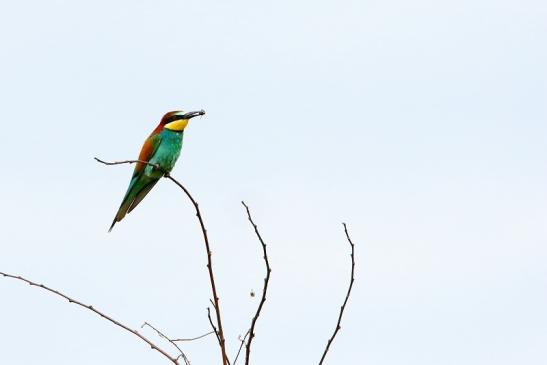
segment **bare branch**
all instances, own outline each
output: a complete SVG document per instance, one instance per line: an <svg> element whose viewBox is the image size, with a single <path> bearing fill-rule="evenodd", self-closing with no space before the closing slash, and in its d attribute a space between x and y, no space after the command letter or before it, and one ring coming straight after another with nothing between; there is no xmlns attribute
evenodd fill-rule
<svg viewBox="0 0 547 365"><path fill-rule="evenodd" d="M155 350L171 361L174 365L179 365L178 359L171 356L147 338L142 335L136 330L132 329L109 316L89 305L83 303L45 285L36 283L23 277L0 272L3 277L11 278L28 283L29 285L37 287L61 297L65 299L69 302L89 310L117 326L129 332L138 337L149 345L151 349Z"/></svg>
<svg viewBox="0 0 547 365"><path fill-rule="evenodd" d="M210 248L207 232L198 204L186 188L166 171L163 171L164 177L172 181L183 190L192 203L196 211L196 215L199 221L206 249L208 262L207 265L213 297L216 316L216 320L218 327L217 333L221 350L223 365L228 365L229 361L226 353L225 342L221 318L221 314L219 302L219 298L217 293L212 264L212 254ZM156 168L161 170L160 166L146 161L136 160L128 160L116 162L106 162L95 157L95 161L108 165L113 165L137 163L144 163L155 167Z"/></svg>
<svg viewBox="0 0 547 365"><path fill-rule="evenodd" d="M146 322L140 327L142 328L146 327L146 326L151 328L152 329L162 338L166 340L172 344L178 351L180 353L179 357L182 357L186 365L190 365L190 361L180 347L176 344L174 340L171 339L156 328L147 322Z"/></svg>
<svg viewBox="0 0 547 365"><path fill-rule="evenodd" d="M254 333L256 323L260 315L263 306L266 300L266 297L271 271L267 254L267 248L258 230L257 226L252 219L250 211L248 206L242 200L242 205L245 207L249 221L253 227L256 235L260 242L263 250L263 258L265 262L266 268L266 276L264 280L264 285L263 287L261 300L258 307L255 315L252 320L250 329L249 330L249 337L246 346L246 355L245 364L248 365L250 360L250 356L252 341L255 336L255 331Z"/></svg>
<svg viewBox="0 0 547 365"><path fill-rule="evenodd" d="M198 204L186 188L179 182L170 175L166 173L165 177L171 180L182 189L191 201L196 211L196 215L199 221L201 228L207 253L207 261L208 259L207 267L209 274L210 282L213 296L215 313L216 313L216 321L218 326L218 330L217 332L222 355L223 365L230 364L226 352L225 345L225 341L221 318L221 314L219 302L219 298L217 293L212 264L212 254L210 248L207 232Z"/></svg>
<svg viewBox="0 0 547 365"><path fill-rule="evenodd" d="M344 311L347 303L350 296L354 281L355 262L354 249L354 245L349 235L346 224L344 222L343 225L346 237L351 247L351 273L350 282L345 299L342 306L341 306L336 327L330 339L329 339L323 354L319 363L319 365L323 364L323 362L336 335L341 328L341 322Z"/></svg>

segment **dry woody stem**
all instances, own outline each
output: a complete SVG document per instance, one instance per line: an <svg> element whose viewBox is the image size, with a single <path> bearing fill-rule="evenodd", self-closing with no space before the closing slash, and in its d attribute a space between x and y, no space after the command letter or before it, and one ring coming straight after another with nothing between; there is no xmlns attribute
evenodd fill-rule
<svg viewBox="0 0 547 365"><path fill-rule="evenodd" d="M346 223L343 223L343 225L346 237L351 247L351 271L350 282L345 299L340 309L340 313L339 314L337 323L334 331L326 346L320 361L319 365L323 364L325 358L335 337L341 328L341 322L343 314L351 293L354 281L355 264L354 245L350 237L348 232Z"/></svg>

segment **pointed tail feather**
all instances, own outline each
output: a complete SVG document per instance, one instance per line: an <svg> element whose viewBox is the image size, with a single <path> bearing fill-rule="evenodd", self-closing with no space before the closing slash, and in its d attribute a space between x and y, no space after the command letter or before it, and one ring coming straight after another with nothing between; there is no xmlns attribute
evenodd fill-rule
<svg viewBox="0 0 547 365"><path fill-rule="evenodd" d="M108 231L110 233L112 230L114 226L117 222L116 218L115 218L112 223Z"/></svg>
<svg viewBox="0 0 547 365"><path fill-rule="evenodd" d="M133 201L133 199L126 199L130 197L128 196L122 203L119 208L113 221L110 227L108 232L111 232L115 224L123 219L127 213L129 207Z"/></svg>
<svg viewBox="0 0 547 365"><path fill-rule="evenodd" d="M113 219L112 224L108 230L108 233L112 232L112 228L114 228L114 223L115 225L117 221L115 217L114 220Z"/></svg>

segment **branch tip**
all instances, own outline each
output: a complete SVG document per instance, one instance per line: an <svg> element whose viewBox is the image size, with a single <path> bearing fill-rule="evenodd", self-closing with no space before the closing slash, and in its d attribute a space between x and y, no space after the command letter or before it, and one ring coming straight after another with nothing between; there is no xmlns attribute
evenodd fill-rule
<svg viewBox="0 0 547 365"><path fill-rule="evenodd" d="M263 253L263 259L265 263L266 269L266 275L264 279L264 283L261 300L259 304L256 312L251 322L251 326L248 332L249 336L246 344L246 348L245 365L249 365L250 360L250 356L252 341L255 336L255 329L256 323L261 313L261 311L266 300L266 296L271 272L267 252L267 247L251 215L249 208L244 201L240 201L245 208L247 214L247 218L253 228L256 235L262 247ZM238 354L239 357L239 351Z"/></svg>

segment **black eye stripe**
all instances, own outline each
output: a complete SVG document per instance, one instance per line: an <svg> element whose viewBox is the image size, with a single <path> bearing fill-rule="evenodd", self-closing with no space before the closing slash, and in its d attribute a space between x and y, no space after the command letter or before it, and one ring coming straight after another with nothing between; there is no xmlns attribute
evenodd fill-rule
<svg viewBox="0 0 547 365"><path fill-rule="evenodd" d="M184 119L182 115L174 115L172 116L171 116L167 119L165 123L169 123L173 122L177 120Z"/></svg>

